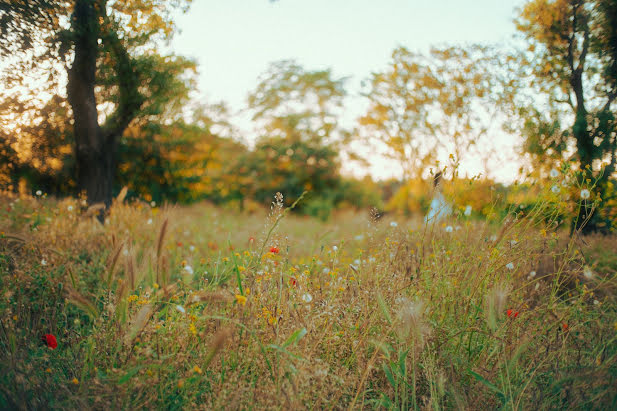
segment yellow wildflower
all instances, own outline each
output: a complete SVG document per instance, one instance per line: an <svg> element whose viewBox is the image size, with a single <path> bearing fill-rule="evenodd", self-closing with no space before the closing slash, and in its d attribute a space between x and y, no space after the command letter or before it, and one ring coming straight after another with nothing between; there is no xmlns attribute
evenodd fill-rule
<svg viewBox="0 0 617 411"><path fill-rule="evenodd" d="M194 335L197 335L197 330L195 325L192 321L189 326L189 328L190 332Z"/></svg>
<svg viewBox="0 0 617 411"><path fill-rule="evenodd" d="M194 372L198 374L202 374L203 371L202 370L199 366L195 365L193 369Z"/></svg>
<svg viewBox="0 0 617 411"><path fill-rule="evenodd" d="M237 303L244 306L246 304L247 298L248 297L238 294L235 295L235 296Z"/></svg>
<svg viewBox="0 0 617 411"><path fill-rule="evenodd" d="M78 379L74 377L71 381L71 383L75 384L73 385L77 385L79 384L79 380Z"/></svg>

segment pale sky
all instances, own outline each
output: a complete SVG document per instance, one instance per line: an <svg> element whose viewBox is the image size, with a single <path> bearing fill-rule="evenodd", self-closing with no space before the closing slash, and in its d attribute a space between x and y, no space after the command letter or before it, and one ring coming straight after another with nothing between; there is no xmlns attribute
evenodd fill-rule
<svg viewBox="0 0 617 411"><path fill-rule="evenodd" d="M358 94L360 81L367 78L372 71L382 70L388 64L392 50L400 44L413 51L426 51L432 46L480 43L494 43L506 41L513 35L515 8L521 4L521 0L281 0L274 2L266 0L195 0L188 13L177 17L176 21L181 30L170 45L175 53L196 59L199 64L199 88L196 98L209 102L226 101L235 112L246 107L246 96L257 84L259 75L264 72L271 62L284 59L294 59L308 70L331 68L337 77L352 77L347 84L351 96L347 99L344 125L350 125L363 111L365 106ZM499 165L493 173L496 179L510 181L520 164L513 164L513 139L502 135L496 144L505 157L495 160ZM375 156L370 173L376 177L397 176L398 168ZM251 135L251 124L246 114L239 114L234 121L247 135ZM463 168L471 174L481 171L472 161L463 164ZM346 169L349 173L362 174L365 170Z"/></svg>

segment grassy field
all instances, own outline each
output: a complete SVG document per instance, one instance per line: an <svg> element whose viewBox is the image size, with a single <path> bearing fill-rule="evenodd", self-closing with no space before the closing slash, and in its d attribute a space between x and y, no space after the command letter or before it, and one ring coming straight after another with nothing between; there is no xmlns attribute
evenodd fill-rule
<svg viewBox="0 0 617 411"><path fill-rule="evenodd" d="M270 213L240 214L202 204L189 207L159 207L145 203L115 204L105 224L100 224L76 199L0 197L0 408L331 409L389 408L394 409L616 409L617 403L617 237L568 237L567 229L557 230L537 217L548 211L539 209L492 224L462 216L433 226L388 216L379 219L367 213L340 212L327 223L291 215L275 203Z"/></svg>

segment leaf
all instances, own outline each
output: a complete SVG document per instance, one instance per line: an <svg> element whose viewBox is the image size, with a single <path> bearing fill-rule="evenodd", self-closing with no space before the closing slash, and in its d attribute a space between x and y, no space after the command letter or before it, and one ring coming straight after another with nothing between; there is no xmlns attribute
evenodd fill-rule
<svg viewBox="0 0 617 411"><path fill-rule="evenodd" d="M307 334L307 332L306 328L302 328L302 329L297 330L283 343L282 347L286 347L292 344L295 344Z"/></svg>
<svg viewBox="0 0 617 411"><path fill-rule="evenodd" d="M395 380L390 367L387 363L383 363L382 366L383 369L387 379L391 383L392 387L396 388L396 385Z"/></svg>

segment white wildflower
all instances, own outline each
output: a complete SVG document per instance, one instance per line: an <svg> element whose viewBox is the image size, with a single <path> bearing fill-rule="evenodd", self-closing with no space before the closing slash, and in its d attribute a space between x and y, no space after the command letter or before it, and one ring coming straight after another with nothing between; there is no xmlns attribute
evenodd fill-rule
<svg viewBox="0 0 617 411"><path fill-rule="evenodd" d="M338 248L335 244L332 248L334 252L335 250L335 253L338 249Z"/></svg>
<svg viewBox="0 0 617 411"><path fill-rule="evenodd" d="M150 225L153 223L152 217L151 219L150 217L147 221L147 224Z"/></svg>
<svg viewBox="0 0 617 411"><path fill-rule="evenodd" d="M180 312L184 314L186 313L186 311L184 307L180 305L176 305L176 309Z"/></svg>
<svg viewBox="0 0 617 411"><path fill-rule="evenodd" d="M313 298L309 293L306 293L302 295L302 300L307 303L309 303L311 302Z"/></svg>
<svg viewBox="0 0 617 411"><path fill-rule="evenodd" d="M536 271L532 271L529 273L529 277L531 278L534 278L536 275Z"/></svg>
<svg viewBox="0 0 617 411"><path fill-rule="evenodd" d="M515 246L518 242L518 241L513 239L513 240L510 241L510 245L513 246Z"/></svg>
<svg viewBox="0 0 617 411"><path fill-rule="evenodd" d="M593 273L592 269L588 266L585 266L583 271L583 275L588 279L592 279L593 277Z"/></svg>
<svg viewBox="0 0 617 411"><path fill-rule="evenodd" d="M150 205L151 205L152 208L156 207L156 202L155 201L151 201Z"/></svg>
<svg viewBox="0 0 617 411"><path fill-rule="evenodd" d="M550 176L551 178L555 178L559 176L559 171L553 168L550 172Z"/></svg>
<svg viewBox="0 0 617 411"><path fill-rule="evenodd" d="M128 248L127 250L126 247L123 251L123 255L126 256L130 255L129 254Z"/></svg>
<svg viewBox="0 0 617 411"><path fill-rule="evenodd" d="M445 231L449 233L452 232L453 232L453 227L451 226L447 226L445 229Z"/></svg>
<svg viewBox="0 0 617 411"><path fill-rule="evenodd" d="M397 222L393 221L391 223L390 221L390 226L392 227L396 227L398 226Z"/></svg>
<svg viewBox="0 0 617 411"><path fill-rule="evenodd" d="M42 191L41 190L37 190L36 193L37 196L41 196L42 195Z"/></svg>
<svg viewBox="0 0 617 411"><path fill-rule="evenodd" d="M194 271L192 267L189 265L185 265L183 269L187 274L192 275L193 275Z"/></svg>
<svg viewBox="0 0 617 411"><path fill-rule="evenodd" d="M560 186L555 184L555 185L552 186L551 191L556 194L560 192L561 189Z"/></svg>
<svg viewBox="0 0 617 411"><path fill-rule="evenodd" d="M195 250L195 246L194 245L190 245L189 247L189 251L193 252Z"/></svg>
<svg viewBox="0 0 617 411"><path fill-rule="evenodd" d="M512 270L514 269L514 265L511 261L510 263L506 264L506 268L510 269L508 270Z"/></svg>
<svg viewBox="0 0 617 411"><path fill-rule="evenodd" d="M355 265L358 266L360 265L361 261L359 259L355 259L354 262Z"/></svg>
<svg viewBox="0 0 617 411"><path fill-rule="evenodd" d="M492 242L496 242L497 241L497 237L496 235L492 235L490 238L491 243Z"/></svg>
<svg viewBox="0 0 617 411"><path fill-rule="evenodd" d="M600 303L599 300L595 299L594 299L593 303L594 305L598 305Z"/></svg>
<svg viewBox="0 0 617 411"><path fill-rule="evenodd" d="M325 274L328 274L330 272L329 268L325 268L321 271Z"/></svg>
<svg viewBox="0 0 617 411"><path fill-rule="evenodd" d="M47 262L44 258L43 260L42 258L41 263L42 266L46 266L47 264Z"/></svg>
<svg viewBox="0 0 617 411"><path fill-rule="evenodd" d="M582 189L580 193L580 197L583 199L588 199L590 196L590 191L587 189Z"/></svg>
<svg viewBox="0 0 617 411"><path fill-rule="evenodd" d="M353 238L357 241L360 241L364 239L364 236L360 234L361 235L357 235Z"/></svg>
<svg viewBox="0 0 617 411"><path fill-rule="evenodd" d="M464 214L466 216L470 216L472 211L472 207L471 205L467 205L465 209Z"/></svg>
<svg viewBox="0 0 617 411"><path fill-rule="evenodd" d="M536 291L539 289L540 285L539 281L538 283L537 281L535 288Z"/></svg>

